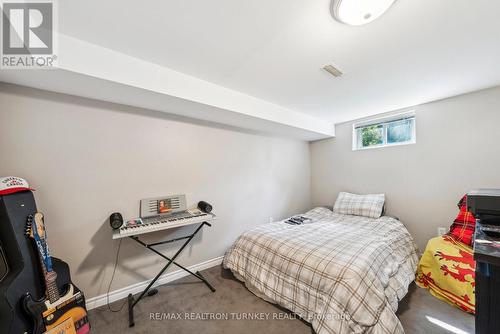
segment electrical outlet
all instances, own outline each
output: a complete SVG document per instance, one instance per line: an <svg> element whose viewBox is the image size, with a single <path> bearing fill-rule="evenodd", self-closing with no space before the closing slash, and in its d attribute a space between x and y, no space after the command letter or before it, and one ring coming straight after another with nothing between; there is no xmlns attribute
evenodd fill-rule
<svg viewBox="0 0 500 334"><path fill-rule="evenodd" d="M445 227L438 227L437 232L439 237L440 236L445 235L447 232L447 228Z"/></svg>

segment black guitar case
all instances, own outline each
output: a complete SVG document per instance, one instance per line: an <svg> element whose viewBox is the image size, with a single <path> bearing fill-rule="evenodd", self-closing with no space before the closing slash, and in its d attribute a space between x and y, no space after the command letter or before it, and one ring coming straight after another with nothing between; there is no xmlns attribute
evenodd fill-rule
<svg viewBox="0 0 500 334"><path fill-rule="evenodd" d="M23 307L23 301L25 294L29 292L35 299L43 298L45 289L39 262L39 257L32 240L25 235L25 228L28 215L33 214L37 212L35 201L31 191L24 191L8 195L0 196L0 333L17 334L32 334L32 319L28 317ZM68 264L60 260L53 258L53 269L58 273L57 284L60 290L65 291L67 284L71 282Z"/></svg>

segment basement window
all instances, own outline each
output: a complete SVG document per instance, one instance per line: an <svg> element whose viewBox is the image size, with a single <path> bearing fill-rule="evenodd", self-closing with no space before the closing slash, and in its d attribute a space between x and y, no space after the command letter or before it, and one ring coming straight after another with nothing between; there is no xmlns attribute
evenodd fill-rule
<svg viewBox="0 0 500 334"><path fill-rule="evenodd" d="M412 111L411 113L407 113L390 116L357 123L353 127L353 150L358 150L410 144L416 143L416 128L415 115Z"/></svg>

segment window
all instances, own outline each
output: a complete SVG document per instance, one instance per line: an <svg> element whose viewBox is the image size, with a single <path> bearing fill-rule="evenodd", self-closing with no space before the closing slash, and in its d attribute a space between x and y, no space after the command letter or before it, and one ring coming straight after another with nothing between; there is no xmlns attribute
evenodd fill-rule
<svg viewBox="0 0 500 334"><path fill-rule="evenodd" d="M416 142L415 116L414 113L405 113L386 118L373 120L356 124L354 125L353 134L353 149L355 150L390 146L406 144L412 144Z"/></svg>

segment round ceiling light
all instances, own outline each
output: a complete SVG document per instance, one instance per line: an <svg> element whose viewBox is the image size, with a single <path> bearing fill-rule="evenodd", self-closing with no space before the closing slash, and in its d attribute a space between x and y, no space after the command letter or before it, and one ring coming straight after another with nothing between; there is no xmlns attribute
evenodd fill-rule
<svg viewBox="0 0 500 334"><path fill-rule="evenodd" d="M382 15L393 5L396 0L332 0L331 5L331 11L334 18L343 23L356 26L366 24L371 22L378 18Z"/></svg>

